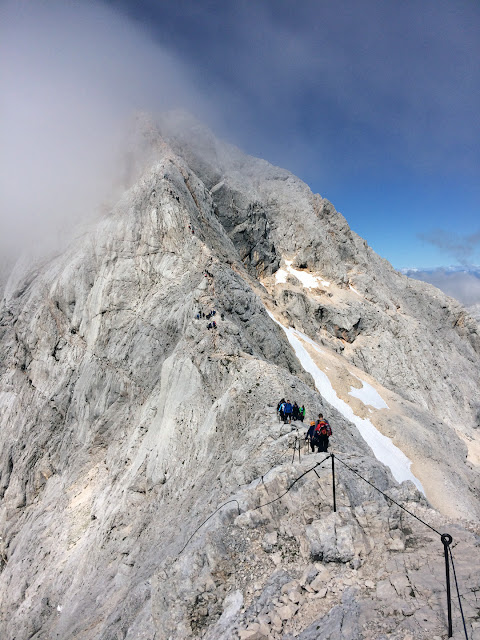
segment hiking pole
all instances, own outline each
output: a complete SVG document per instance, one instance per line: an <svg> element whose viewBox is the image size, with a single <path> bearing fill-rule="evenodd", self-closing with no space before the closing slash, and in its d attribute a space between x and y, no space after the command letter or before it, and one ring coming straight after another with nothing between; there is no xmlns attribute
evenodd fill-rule
<svg viewBox="0 0 480 640"><path fill-rule="evenodd" d="M301 440L300 435L298 429L298 427L295 427L297 432L298 447L299 459L299 463L301 463Z"/></svg>
<svg viewBox="0 0 480 640"><path fill-rule="evenodd" d="M330 454L330 455L332 463L332 484L333 500L333 504L334 512L336 512L336 499L335 478L335 474L334 457L334 453Z"/></svg>
<svg viewBox="0 0 480 640"><path fill-rule="evenodd" d="M452 609L451 600L450 579L449 556L449 547L453 539L451 535L447 534L441 534L441 540L444 546L445 567L446 575L447 606L448 622L448 636L450 639L453 635L452 624Z"/></svg>

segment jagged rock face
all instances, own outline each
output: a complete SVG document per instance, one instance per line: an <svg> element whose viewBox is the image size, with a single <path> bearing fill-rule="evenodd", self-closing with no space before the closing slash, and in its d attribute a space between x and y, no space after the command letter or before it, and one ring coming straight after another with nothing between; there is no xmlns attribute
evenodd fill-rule
<svg viewBox="0 0 480 640"><path fill-rule="evenodd" d="M385 626L383 615L371 602L372 588L401 626L402 605L412 612L404 632L420 639L444 632L426 568L439 549L417 527L405 524L382 497L344 472L339 482L339 515L332 515L328 469L324 468L273 507L252 509L282 492L311 460L290 463L295 431L275 421L277 399L289 396L304 403L312 417L323 411L335 427L335 447L373 481L438 526L445 521L409 483L398 489L389 471L376 460L355 426L325 402L300 364L282 332L268 316L265 306L343 354L389 387L402 379L398 391L426 407L445 392L450 412L469 416L468 398L456 402L450 385L432 380L431 372L457 370L467 394L478 387L472 372L478 364L478 337L447 298L436 301L430 287L399 276L352 232L341 215L292 175L215 141L202 129L189 146L165 119L161 134L151 129L147 157L155 160L106 218L62 255L33 269L17 269L10 278L0 312L0 474L0 636L14 639L209 638L314 638L314 628L334 637L378 637L399 631ZM425 353L423 375L430 366L428 394L418 372L409 384L401 377L418 363L436 314L438 326L457 317L457 327L444 329L441 356ZM275 284L275 274L286 259L294 259L294 265L332 279L332 295L306 290L291 273L285 284ZM479 588L471 564L462 561L475 553L473 534L458 526L460 574L466 589ZM460 458L467 448L451 433L459 487L475 477ZM180 554L190 535L221 503L238 499L240 517L235 503L206 524ZM217 330L209 330L196 313L216 309ZM409 584L425 601L405 600ZM362 298L347 288L353 274ZM475 517L475 496L466 496L467 507ZM394 373L385 364L400 352ZM397 319L394 302L400 304L402 320ZM368 338L388 349L384 355ZM429 619L427 636L421 617Z"/></svg>
<svg viewBox="0 0 480 640"><path fill-rule="evenodd" d="M229 234L246 266L259 276L271 274L283 258L293 260L293 266L317 273L349 294L343 300L331 299L329 290L309 296L303 287L278 287L270 291L288 314L291 323L306 330L312 337L327 340L353 363L372 375L384 385L402 394L406 399L422 403L424 407L459 430L478 428L478 373L480 361L480 338L478 324L471 319L460 304L432 287L406 277L395 270L350 229L345 219L326 199L312 193L307 185L287 171L250 157L218 141L205 129L178 127L167 120L162 127L179 153L186 149L191 165L212 193L217 215ZM432 386L431 371L443 371ZM244 223L251 216L251 225Z"/></svg>

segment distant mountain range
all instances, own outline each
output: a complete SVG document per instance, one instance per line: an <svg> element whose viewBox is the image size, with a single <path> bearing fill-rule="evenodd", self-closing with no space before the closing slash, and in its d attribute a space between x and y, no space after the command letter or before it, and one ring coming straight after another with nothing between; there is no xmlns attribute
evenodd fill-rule
<svg viewBox="0 0 480 640"><path fill-rule="evenodd" d="M474 317L480 321L480 266L476 265L471 265L467 267L463 266L452 266L435 268L419 269L412 268L408 269L401 269L401 272L410 277L419 280L432 284L448 295L455 298L467 307Z"/></svg>

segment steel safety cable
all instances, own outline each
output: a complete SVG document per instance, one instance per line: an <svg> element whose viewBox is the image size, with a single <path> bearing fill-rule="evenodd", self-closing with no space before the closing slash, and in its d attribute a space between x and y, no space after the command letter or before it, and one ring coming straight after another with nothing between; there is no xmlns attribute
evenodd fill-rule
<svg viewBox="0 0 480 640"><path fill-rule="evenodd" d="M303 473L292 482L283 494L268 502L258 506L251 509L251 511L257 510L261 508L269 505L279 500L287 494L297 482L309 473L314 470L330 457L329 455L321 461L316 463L315 467L312 467Z"/></svg>
<svg viewBox="0 0 480 640"><path fill-rule="evenodd" d="M238 500L234 499L228 501L221 505L204 520L195 530L188 539L185 544L181 550L178 554L179 557L185 549L190 541L203 525L209 520L220 510L225 506L229 504L235 502L237 505L239 514L240 516L240 506Z"/></svg>
<svg viewBox="0 0 480 640"><path fill-rule="evenodd" d="M417 516L402 505L397 502L365 478L336 455L335 454L335 459L338 460L351 471L367 483L391 502L393 503L416 519L434 532L441 537L442 535L439 531L429 524Z"/></svg>
<svg viewBox="0 0 480 640"><path fill-rule="evenodd" d="M252 511L257 510L263 507L273 503L285 496L299 480L316 468L316 467L320 465L331 456L328 456L314 466L303 473L292 482L285 492L276 498L266 503L250 509ZM180 556L196 533L200 530L205 523L209 520L219 511L225 506L231 503L236 502L240 516L240 508L238 500L234 499L222 504L203 521L195 530L188 539L182 548L177 557Z"/></svg>
<svg viewBox="0 0 480 640"><path fill-rule="evenodd" d="M320 465L331 456L326 456L321 462L317 462L315 466L310 468L295 479L289 486L284 493L268 502L251 509L253 511L269 505L279 500L287 494L299 480L314 470L318 478L319 477L316 471L316 467ZM182 553L190 541L203 525L225 506L230 503L235 502L240 514L240 508L237 500L231 500L221 505L204 520L195 530L188 539L178 555ZM274 467L261 477L262 483L264 477L275 468ZM284 455L289 451L288 449Z"/></svg>

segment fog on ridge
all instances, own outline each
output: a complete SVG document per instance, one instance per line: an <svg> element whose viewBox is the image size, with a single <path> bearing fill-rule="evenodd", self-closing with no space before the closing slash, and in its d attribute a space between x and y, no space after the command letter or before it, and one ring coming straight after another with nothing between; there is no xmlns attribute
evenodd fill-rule
<svg viewBox="0 0 480 640"><path fill-rule="evenodd" d="M0 89L2 97L0 127L0 271L24 251L32 249L38 254L64 244L77 224L96 218L102 203L111 202L115 195L115 187L124 189L124 147L133 114L138 110L160 111L171 108L195 106L196 114L206 113L206 104L191 88L188 70L129 21L101 5L73 5L57 2L45 4L6 2L0 10Z"/></svg>

